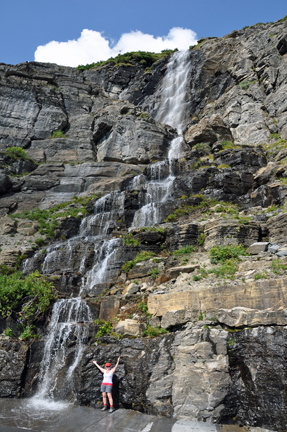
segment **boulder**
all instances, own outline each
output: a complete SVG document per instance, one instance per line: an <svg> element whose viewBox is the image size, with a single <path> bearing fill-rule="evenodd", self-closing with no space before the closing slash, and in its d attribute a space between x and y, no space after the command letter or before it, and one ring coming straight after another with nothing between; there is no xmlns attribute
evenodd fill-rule
<svg viewBox="0 0 287 432"><path fill-rule="evenodd" d="M249 247L246 252L252 254L250 255L255 255L260 253L263 252L267 252L268 246L269 246L269 242L256 242L249 246Z"/></svg>
<svg viewBox="0 0 287 432"><path fill-rule="evenodd" d="M17 231L19 234L28 235L33 235L37 230L37 223L35 223L28 221L23 221L19 220L17 224Z"/></svg>
<svg viewBox="0 0 287 432"><path fill-rule="evenodd" d="M287 256L287 247L281 247L277 250L276 254L279 258Z"/></svg>
<svg viewBox="0 0 287 432"><path fill-rule="evenodd" d="M199 143L205 143L212 144L218 141L233 141L232 135L229 128L225 124L223 120L220 115L216 114L209 119L204 118L198 123L190 127L185 134L185 139L188 144L192 147Z"/></svg>
<svg viewBox="0 0 287 432"><path fill-rule="evenodd" d="M173 267L169 268L165 273L166 281L176 278L182 273L189 273L194 271L195 270L200 268L200 265L184 265L186 266Z"/></svg>
<svg viewBox="0 0 287 432"><path fill-rule="evenodd" d="M119 322L115 328L114 331L119 334L130 336L141 336L142 332L146 329L146 324L137 322L136 320L131 319L127 319Z"/></svg>
<svg viewBox="0 0 287 432"><path fill-rule="evenodd" d="M280 247L280 246L275 244L269 243L268 250L268 252L273 253L273 254L277 252Z"/></svg>
<svg viewBox="0 0 287 432"><path fill-rule="evenodd" d="M254 176L254 180L258 186L265 184L270 181L270 180L275 173L277 168L278 168L278 165L275 163L270 162L266 167L261 168L256 172Z"/></svg>
<svg viewBox="0 0 287 432"><path fill-rule="evenodd" d="M15 232L16 227L16 223L14 220L7 217L3 217L5 218L1 218L0 223L0 235L4 235L13 233L14 232Z"/></svg>
<svg viewBox="0 0 287 432"><path fill-rule="evenodd" d="M123 290L122 295L126 297L128 297L138 293L140 289L140 288L139 284L133 283L131 283Z"/></svg>
<svg viewBox="0 0 287 432"><path fill-rule="evenodd" d="M153 263L152 260L148 260L150 261L145 261L137 263L133 268L129 271L128 276L129 279L134 279L139 278L148 277L153 269L161 268L163 269L164 264L162 263Z"/></svg>
<svg viewBox="0 0 287 432"><path fill-rule="evenodd" d="M13 163L13 168L15 172L15 174L19 175L23 175L25 173L29 173L37 169L38 165L32 160L27 159L25 160L20 159Z"/></svg>

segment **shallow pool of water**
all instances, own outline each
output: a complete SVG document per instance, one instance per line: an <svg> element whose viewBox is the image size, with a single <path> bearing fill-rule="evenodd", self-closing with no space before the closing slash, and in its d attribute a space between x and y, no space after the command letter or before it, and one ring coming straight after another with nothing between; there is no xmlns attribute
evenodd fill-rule
<svg viewBox="0 0 287 432"><path fill-rule="evenodd" d="M54 402L36 398L30 399L0 399L0 432L25 432L29 431L34 432L248 432L259 432L264 430L257 428L251 429L234 426L223 426L187 420L180 420L164 418L143 414L133 411L120 409L111 414L97 409L70 404L63 402Z"/></svg>

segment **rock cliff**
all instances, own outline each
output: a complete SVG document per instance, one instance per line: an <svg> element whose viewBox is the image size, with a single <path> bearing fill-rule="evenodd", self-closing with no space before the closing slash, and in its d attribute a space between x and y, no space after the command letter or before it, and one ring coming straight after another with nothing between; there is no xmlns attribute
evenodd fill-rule
<svg viewBox="0 0 287 432"><path fill-rule="evenodd" d="M0 270L7 275L19 268L26 276L37 271L53 284L58 299L40 315L20 323L26 326L37 325L28 338L24 338L19 320L29 305L23 300L7 312L4 294L1 300L0 393L0 397L39 396L73 400L84 405L98 406L101 376L91 361L96 358L100 364L122 358L114 383L116 405L149 413L219 423L259 426L280 431L286 430L285 347L287 319L286 291L287 269L287 206L287 21L283 19L272 24L260 24L237 31L223 37L202 39L186 53L167 53L147 68L137 59L128 64L107 63L85 70L31 62L15 66L0 64ZM178 86L168 94L168 83L184 64L184 88L179 96ZM17 373L11 370L10 363L17 365Z"/></svg>

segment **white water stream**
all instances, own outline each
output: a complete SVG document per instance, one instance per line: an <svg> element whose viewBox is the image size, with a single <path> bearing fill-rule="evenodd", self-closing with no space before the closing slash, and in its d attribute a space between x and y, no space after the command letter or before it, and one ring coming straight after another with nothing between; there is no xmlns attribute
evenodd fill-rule
<svg viewBox="0 0 287 432"><path fill-rule="evenodd" d="M108 235L119 217L119 213L124 211L125 193L111 193L100 199L95 204L94 215L86 217L81 224L79 236L50 247L47 252L42 268L43 273L49 274L55 271L55 266L63 271L76 270L73 261L74 251L82 248L83 256L77 270L83 275L81 288L78 297L58 300L53 307L41 368L38 392L34 400L53 399L57 396L57 388L60 379L68 388L63 392L70 396L74 393L73 380L73 374L80 360L84 347L84 343L88 336L88 325L92 320L88 305L81 298L82 291L91 289L96 285L107 281L110 268L117 250L121 243L121 239L111 239ZM174 177L173 170L173 162L182 155L182 134L188 71L189 52L175 52L168 65L166 74L162 83L160 107L155 120L178 129L178 137L172 141L166 160L152 164L150 168L150 181L143 175L135 177L131 189L140 188L139 197L141 208L135 213L132 226L137 227L156 225L160 220L160 205L168 200L172 194ZM86 259L87 252L92 246L97 253L93 267L85 273ZM25 268L29 268L28 259ZM68 347L75 346L72 350Z"/></svg>
<svg viewBox="0 0 287 432"><path fill-rule="evenodd" d="M167 160L155 163L151 165L151 180L143 186L147 191L144 204L135 214L133 223L133 227L152 226L160 222L161 217L160 208L160 204L164 203L172 196L173 184L175 178L174 171L174 162L182 156L182 147L183 139L182 135L183 129L184 114L186 107L186 92L189 70L189 51L178 51L172 57L167 66L167 71L162 83L162 87L159 90L161 97L161 102L155 120L161 123L170 125L178 130L178 136L172 142L168 152L168 156ZM136 178L134 181L134 186L141 180ZM167 171L168 175L165 179L163 173ZM163 169L168 165L168 170Z"/></svg>

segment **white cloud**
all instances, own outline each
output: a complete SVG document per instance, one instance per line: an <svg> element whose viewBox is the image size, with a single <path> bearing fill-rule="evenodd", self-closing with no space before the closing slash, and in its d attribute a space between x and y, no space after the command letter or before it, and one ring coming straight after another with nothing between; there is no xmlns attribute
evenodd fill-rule
<svg viewBox="0 0 287 432"><path fill-rule="evenodd" d="M99 32L86 29L83 30L80 37L76 40L70 40L66 42L62 42L52 41L42 46L38 46L34 55L35 61L55 63L66 66L77 66L81 64L87 64L110 58L115 56L120 52L122 53L139 50L144 51L159 52L165 49L186 49L191 45L196 44L196 33L189 29L185 29L178 27L174 27L169 32L167 36L155 37L149 34L145 34L140 31L133 31L122 35L115 45L113 41L106 38Z"/></svg>

